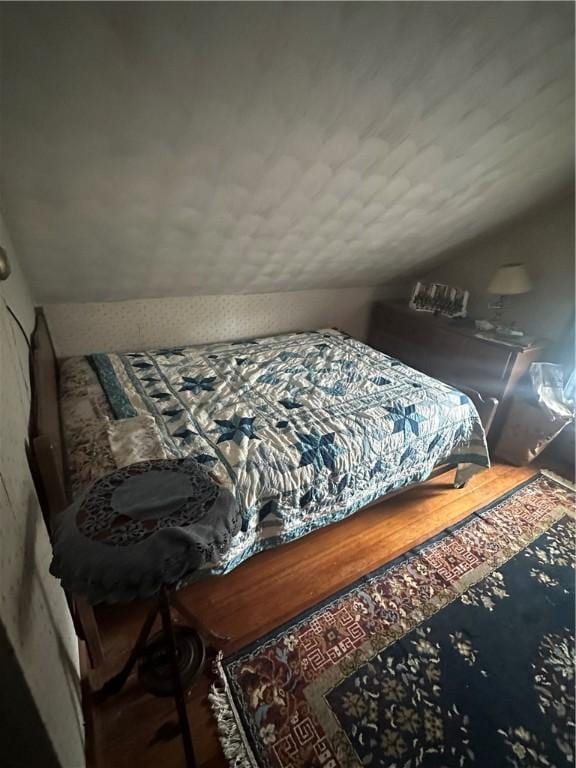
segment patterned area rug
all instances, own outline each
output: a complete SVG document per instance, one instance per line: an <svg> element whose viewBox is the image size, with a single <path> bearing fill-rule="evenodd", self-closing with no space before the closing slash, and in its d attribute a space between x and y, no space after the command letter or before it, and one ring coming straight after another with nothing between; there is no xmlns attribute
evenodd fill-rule
<svg viewBox="0 0 576 768"><path fill-rule="evenodd" d="M574 547L573 492L540 474L431 541L369 575L239 653L218 662L220 681L211 695L225 753L234 767L294 768L372 766L395 768L479 766L483 768L560 768L574 763Z"/></svg>

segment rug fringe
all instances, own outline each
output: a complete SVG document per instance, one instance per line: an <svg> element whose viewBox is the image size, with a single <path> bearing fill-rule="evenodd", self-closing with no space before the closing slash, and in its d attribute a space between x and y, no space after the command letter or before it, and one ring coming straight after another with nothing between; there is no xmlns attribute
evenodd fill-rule
<svg viewBox="0 0 576 768"><path fill-rule="evenodd" d="M217 682L213 683L208 697L212 710L217 722L220 743L225 756L232 768L258 768L258 764L255 759L251 749L243 733L243 729L238 713L234 704L222 661L224 655L220 650L213 664L214 671L218 678Z"/></svg>

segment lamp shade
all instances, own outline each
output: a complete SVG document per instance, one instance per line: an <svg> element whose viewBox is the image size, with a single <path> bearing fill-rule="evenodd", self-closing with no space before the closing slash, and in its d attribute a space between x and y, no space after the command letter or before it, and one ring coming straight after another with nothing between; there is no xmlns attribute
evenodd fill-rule
<svg viewBox="0 0 576 768"><path fill-rule="evenodd" d="M497 269L492 278L487 291L492 294L505 295L511 295L527 293L532 289L532 284L524 265L520 263L503 265Z"/></svg>

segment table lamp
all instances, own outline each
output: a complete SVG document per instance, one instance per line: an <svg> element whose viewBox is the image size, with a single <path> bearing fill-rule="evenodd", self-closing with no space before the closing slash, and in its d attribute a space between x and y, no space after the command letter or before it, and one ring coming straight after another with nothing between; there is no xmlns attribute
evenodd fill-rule
<svg viewBox="0 0 576 768"><path fill-rule="evenodd" d="M522 263L513 263L500 266L493 275L488 288L488 292L499 296L498 300L489 305L492 310L494 310L493 321L497 328L499 333L517 335L522 335L522 332L514 329L512 322L512 327L506 327L502 325L502 317L504 306L504 301L506 296L523 294L529 292L532 288L532 284L526 269Z"/></svg>

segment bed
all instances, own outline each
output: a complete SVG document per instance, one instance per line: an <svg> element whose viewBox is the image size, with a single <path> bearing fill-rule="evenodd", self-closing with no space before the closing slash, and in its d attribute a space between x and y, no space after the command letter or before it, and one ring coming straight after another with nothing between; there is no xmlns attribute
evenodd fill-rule
<svg viewBox="0 0 576 768"><path fill-rule="evenodd" d="M471 397L331 328L236 342L96 355L65 360L60 367L60 401L67 468L72 492L77 495L94 480L136 459L192 457L207 467L215 479L233 491L242 515L242 529L222 559L205 567L212 574L225 574L257 552L295 539L328 524L339 521L384 496L427 479L438 466L459 465L458 483L489 464L483 425Z"/></svg>
<svg viewBox="0 0 576 768"><path fill-rule="evenodd" d="M162 450L220 458L208 449L197 450L201 435L180 433L189 416L161 412L173 409L151 387L145 366L133 365L139 360L169 379L166 394L184 401L183 411L192 403L205 405L207 397L216 409L218 421L232 421L223 410L251 403L252 391L266 397L257 412L266 430L253 421L255 437L219 440L230 429L206 434L205 441L225 454L232 453L248 469L261 455L259 448L269 432L288 449L276 451L304 481L301 489L276 489L293 497L294 524L283 529L281 512L287 508L264 499L258 504L243 503L245 526L226 561L211 565L213 573L223 573L256 552L352 514L356 509L401 491L457 465L456 485L462 485L470 475L488 464L484 434L489 428L498 402L467 389L465 393L434 380L342 334L329 330L206 347L180 348L101 357L95 367L119 366L132 376L132 387L126 390L128 406L138 413L158 413ZM109 429L140 417L114 418L128 412L113 408L94 366L86 357L57 361L44 311L38 308L36 325L31 341L32 403L30 426L31 467L48 531L52 531L62 510L92 482L118 467L111 449ZM91 665L96 669L103 664L103 651L93 609L84 599L67 597L78 636L85 641ZM187 354L192 355L192 369L207 367L207 376L188 375L190 388L174 393L174 372ZM226 387L242 382L242 396L237 389L220 400L222 385L201 380L225 373L227 366L233 376ZM430 431L441 432L446 420L449 425L451 455L447 455ZM382 417L388 428L379 427L383 439L370 447L371 431L368 423ZM357 453L336 433L349 434L356 419L359 425ZM323 479L323 489L335 493L322 499L314 492L312 477ZM305 435L320 433L331 436L307 449ZM256 351L268 354L267 366L252 363ZM135 439L138 449L154 452L159 446ZM208 459L213 472L227 481L221 465ZM275 387L280 387L289 393L269 402ZM279 403L280 399L302 403L302 409ZM437 411L431 420L419 410L425 407ZM425 462L418 464L417 455L426 446ZM384 469L396 466L398 472L385 477ZM145 397L129 400L140 387ZM318 404L323 414L305 413ZM396 394L390 389L387 403L384 390L397 384ZM369 463L379 445L382 456ZM364 380L369 379L369 392L361 392ZM369 398L353 407L352 398ZM404 456L410 441L415 451ZM400 415L395 403L406 406ZM341 472L347 456L349 469Z"/></svg>

